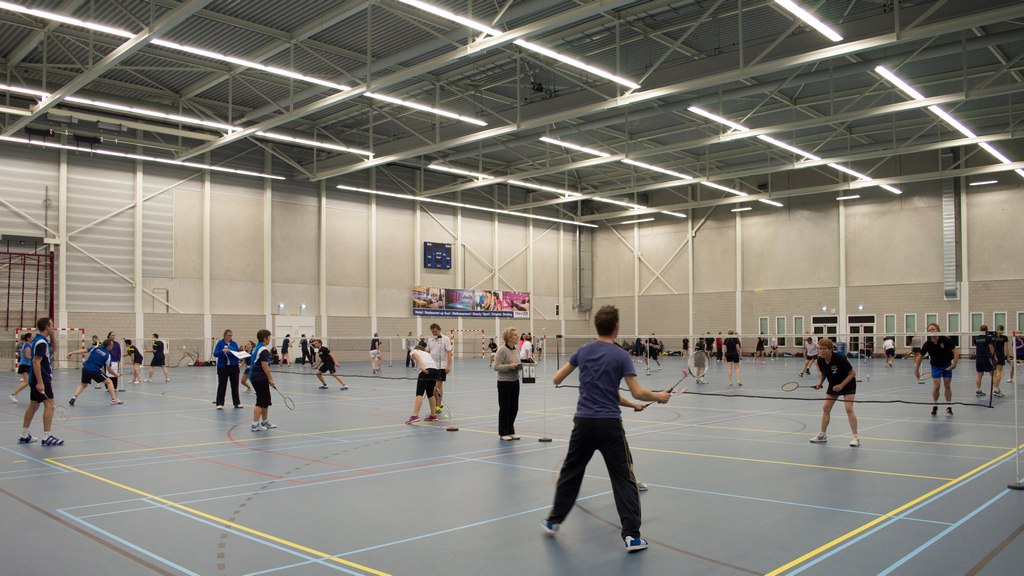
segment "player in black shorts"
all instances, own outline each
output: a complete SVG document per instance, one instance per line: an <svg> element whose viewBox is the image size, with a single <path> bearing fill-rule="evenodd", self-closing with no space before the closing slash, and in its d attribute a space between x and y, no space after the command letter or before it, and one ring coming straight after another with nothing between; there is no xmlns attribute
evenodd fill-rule
<svg viewBox="0 0 1024 576"><path fill-rule="evenodd" d="M164 342L160 340L158 334L154 333L153 336L151 365L150 365L146 382L151 383L155 367L160 367L165 377L165 382L170 382L168 369L166 365Z"/></svg>
<svg viewBox="0 0 1024 576"><path fill-rule="evenodd" d="M986 394L981 388L982 381L985 374L988 373L990 378L990 384L993 388L998 386L998 381L994 376L995 348L993 340L993 334L988 332L988 326L984 324L980 326L981 334L972 336L972 343L976 349L975 357L976 365L976 396L985 396Z"/></svg>
<svg viewBox="0 0 1024 576"><path fill-rule="evenodd" d="M731 329L728 332L728 336L723 343L725 347L725 358L728 367L729 387L733 386L733 372L734 368L737 382L736 385L742 387L742 382L740 374L740 362L742 350L741 341L735 335L735 331Z"/></svg>
<svg viewBox="0 0 1024 576"><path fill-rule="evenodd" d="M320 365L319 370L316 375L322 385L318 389L329 389L322 374L330 373L341 384L340 391L348 390L348 387L342 377L337 374L337 363L333 354L327 347L323 345L322 340L318 339L313 341L313 354L319 353L320 359Z"/></svg>
<svg viewBox="0 0 1024 576"><path fill-rule="evenodd" d="M993 396L1002 397L1003 395L1000 388L1004 367L1007 363L1007 354L1009 346L1009 339L1004 332L1004 325L998 325L992 339L995 354L993 375L994 387L992 391Z"/></svg>
<svg viewBox="0 0 1024 576"><path fill-rule="evenodd" d="M649 370L649 360L652 359L657 363L659 372L662 368L660 358L661 344L652 334L650 338L647 339L647 358L645 358L645 365Z"/></svg>
<svg viewBox="0 0 1024 576"><path fill-rule="evenodd" d="M818 353L817 365L819 369L819 381L814 387L819 390L827 378L828 382L827 395L823 405L823 411L820 432L809 441L813 443L823 443L828 441L826 433L830 420L830 413L833 406L839 396L845 396L844 403L852 435L849 445L853 447L860 447L857 419L854 410L854 404L857 384L855 371L845 356L835 352L835 345L830 339L824 338L817 343Z"/></svg>
<svg viewBox="0 0 1024 576"><path fill-rule="evenodd" d="M30 394L30 402L26 409L24 416L22 433L19 437L19 443L26 444L35 441L29 430L35 414L42 403L44 409L43 416L44 431L42 445L47 446L63 446L64 441L52 435L51 430L54 411L54 396L52 386L52 370L50 358L50 341L53 331L53 322L48 318L40 318L36 324L38 334L32 339L32 369L29 374Z"/></svg>
<svg viewBox="0 0 1024 576"><path fill-rule="evenodd" d="M915 359L915 377L920 381L920 363L925 356L929 357L933 387L932 393L933 405L931 412L932 416L937 416L940 381L944 388L944 395L947 403L946 416L953 416L952 405L952 390L951 386L952 372L956 368L959 356L955 345L949 337L937 335L941 328L935 323L930 323L927 327L927 331L931 334L921 347Z"/></svg>

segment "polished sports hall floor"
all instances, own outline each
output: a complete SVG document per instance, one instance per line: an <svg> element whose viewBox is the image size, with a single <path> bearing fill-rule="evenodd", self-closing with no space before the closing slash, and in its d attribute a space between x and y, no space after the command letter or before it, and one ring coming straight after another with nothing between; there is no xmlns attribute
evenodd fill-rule
<svg viewBox="0 0 1024 576"><path fill-rule="evenodd" d="M410 371L397 364L372 378L368 364L344 364L350 390L317 391L312 375L278 372L278 386L295 400L296 410L289 412L276 394L270 418L279 428L256 434L249 430L252 395L242 395L247 409L214 411L215 374L212 368L174 368L171 382L127 386L124 406L110 406L105 394L90 387L54 432L66 441L65 447L17 444L24 402L0 407L0 503L0 574L15 576L83 573L108 575L173 574L617 575L869 574L938 575L1019 575L1024 564L1024 493L1005 489L1014 479L1013 388L991 408L958 406L954 417L930 417L928 405L858 404L863 446L850 449L847 420L836 406L827 445L807 442L818 427L821 402L684 395L640 413L623 412L639 479L651 487L642 494L643 532L652 548L626 555L601 457L592 460L577 506L555 538L544 537L538 524L549 508L572 422L576 389L524 384L517 429L523 440L502 443L497 436L495 380L484 359L459 360L446 391L454 419L406 426L415 387ZM780 384L794 379L798 360L779 360L762 365L743 362L744 392L780 394ZM639 377L650 388L666 388L678 379L682 360L666 357L664 370ZM78 375L69 370L57 374L57 401L65 405ZM724 366L712 364L702 391L726 391ZM541 363L539 382L549 382L556 362ZM9 372L2 381L12 389L16 377ZM39 416L31 432L41 435ZM536 442L546 433L553 443Z"/></svg>

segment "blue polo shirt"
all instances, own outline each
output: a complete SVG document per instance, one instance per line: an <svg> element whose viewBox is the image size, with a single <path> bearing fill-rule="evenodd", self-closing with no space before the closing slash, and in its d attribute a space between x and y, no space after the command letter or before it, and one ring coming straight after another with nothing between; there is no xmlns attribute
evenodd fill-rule
<svg viewBox="0 0 1024 576"><path fill-rule="evenodd" d="M41 358L41 363L40 370L44 385L52 383L52 368L50 358L50 349L49 340L41 334L37 334L32 341L32 358L34 363L35 358ZM36 377L36 372L34 369L29 371L30 379L30 385L34 386L38 384Z"/></svg>
<svg viewBox="0 0 1024 576"><path fill-rule="evenodd" d="M88 371L102 374L104 367L110 364L111 360L110 352L102 346L95 346L90 349L88 356L82 366L82 371Z"/></svg>
<svg viewBox="0 0 1024 576"><path fill-rule="evenodd" d="M636 376L636 370L629 354L617 345L596 340L576 350L569 359L569 363L579 369L580 392L575 416L581 418L621 418L619 389L620 383L625 376Z"/></svg>

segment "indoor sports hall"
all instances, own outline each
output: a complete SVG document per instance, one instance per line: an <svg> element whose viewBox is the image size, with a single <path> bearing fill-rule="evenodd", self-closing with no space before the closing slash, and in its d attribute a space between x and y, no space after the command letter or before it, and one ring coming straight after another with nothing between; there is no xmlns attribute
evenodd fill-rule
<svg viewBox="0 0 1024 576"><path fill-rule="evenodd" d="M219 575L700 576L1020 575L1024 567L1024 289L1024 4L1017 0L289 0L0 0L0 361L0 575Z"/></svg>

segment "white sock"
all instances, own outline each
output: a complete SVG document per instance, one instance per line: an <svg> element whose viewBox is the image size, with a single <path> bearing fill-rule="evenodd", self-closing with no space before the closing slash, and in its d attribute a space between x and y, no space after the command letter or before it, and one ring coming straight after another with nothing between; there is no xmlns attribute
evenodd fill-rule
<svg viewBox="0 0 1024 576"><path fill-rule="evenodd" d="M45 430L44 430L43 434L44 438L47 437L52 436L51 431Z"/></svg>
<svg viewBox="0 0 1024 576"><path fill-rule="evenodd" d="M23 428L22 438L23 437L27 437L30 435L30 431L29 428Z"/></svg>

